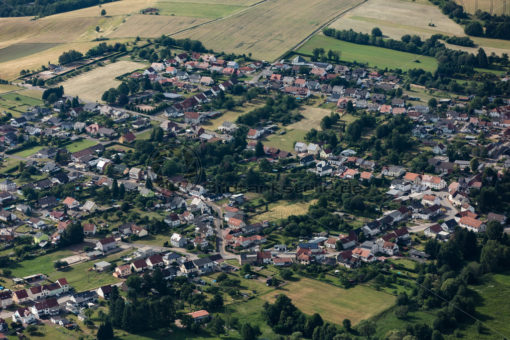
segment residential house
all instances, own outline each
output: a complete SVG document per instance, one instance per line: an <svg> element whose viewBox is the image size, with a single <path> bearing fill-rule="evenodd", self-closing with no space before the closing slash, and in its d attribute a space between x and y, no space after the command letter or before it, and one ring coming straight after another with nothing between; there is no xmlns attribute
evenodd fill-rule
<svg viewBox="0 0 510 340"><path fill-rule="evenodd" d="M110 295L112 291L112 286L110 285L104 285L106 286L102 286L96 290L97 295L102 298L105 299L109 299Z"/></svg>
<svg viewBox="0 0 510 340"><path fill-rule="evenodd" d="M193 312L186 314L188 315L192 318L195 323L205 323L209 321L210 319L210 315L208 311L204 310L201 310Z"/></svg>
<svg viewBox="0 0 510 340"><path fill-rule="evenodd" d="M175 247L180 248L184 247L187 243L187 239L181 235L177 233L173 233L170 240L172 246Z"/></svg>
<svg viewBox="0 0 510 340"><path fill-rule="evenodd" d="M34 316L39 319L45 316L54 315L60 314L59 313L59 305L56 298L48 298L48 299L38 302L36 302L34 306L31 307L31 311Z"/></svg>
<svg viewBox="0 0 510 340"><path fill-rule="evenodd" d="M476 233L479 232L484 232L486 227L485 223L484 223L478 219L467 216L463 216L459 221L459 226L463 228L465 228Z"/></svg>
<svg viewBox="0 0 510 340"><path fill-rule="evenodd" d="M117 245L114 237L108 237L100 240L96 243L96 248L104 253L117 248Z"/></svg>

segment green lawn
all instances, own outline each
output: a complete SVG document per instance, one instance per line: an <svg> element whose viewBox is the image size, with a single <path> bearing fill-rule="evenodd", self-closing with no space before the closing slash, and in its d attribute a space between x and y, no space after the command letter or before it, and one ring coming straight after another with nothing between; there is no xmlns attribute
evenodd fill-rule
<svg viewBox="0 0 510 340"><path fill-rule="evenodd" d="M54 281L60 278L65 277L70 284L78 291L81 291L98 287L102 285L118 282L119 280L114 277L111 272L98 273L94 271L88 271L89 268L92 268L94 263L104 260L110 262L118 259L122 256L126 254L126 251L114 254L102 259L76 264L63 271L57 271L54 267L54 262L73 254L69 249L55 252L29 260L20 262L18 267L12 269L12 275L15 277L21 277L33 274L40 273L47 275L50 280Z"/></svg>
<svg viewBox="0 0 510 340"><path fill-rule="evenodd" d="M72 153L80 151L97 144L95 141L87 139L80 139L82 140L78 140L66 146L66 149L70 152Z"/></svg>
<svg viewBox="0 0 510 340"><path fill-rule="evenodd" d="M510 272L503 274L497 274L486 277L484 284L471 287L481 299L481 303L476 309L476 316L483 322L487 329L484 335L478 333L475 326L471 326L466 329L466 334L468 339L487 339L502 338L501 334L508 336L510 333L510 305L508 302L508 296L510 296Z"/></svg>
<svg viewBox="0 0 510 340"><path fill-rule="evenodd" d="M160 15L170 15L190 17L215 19L223 17L245 8L244 6L220 4L185 2L180 2L166 1L162 0L157 2L157 7L160 11Z"/></svg>
<svg viewBox="0 0 510 340"><path fill-rule="evenodd" d="M30 148L14 153L13 155L21 157L29 157L36 153L43 148L45 147L43 146L35 146Z"/></svg>
<svg viewBox="0 0 510 340"><path fill-rule="evenodd" d="M406 325L413 324L424 323L431 326L435 318L434 313L430 312L422 311L410 312L407 320L403 320L399 319L395 316L394 309L392 308L377 316L373 319L376 323L376 335L380 337L380 338L384 338L389 331L394 330L405 330Z"/></svg>
<svg viewBox="0 0 510 340"><path fill-rule="evenodd" d="M38 273L47 274L54 271L54 262L63 258L71 255L73 253L68 250L61 250L46 255L37 257L33 259L20 262L17 265L17 267L12 269L12 275L16 277L22 277Z"/></svg>
<svg viewBox="0 0 510 340"><path fill-rule="evenodd" d="M303 130L297 129L289 130L284 135L276 134L271 135L265 140L262 141L265 146L278 148L278 149L290 152L294 152L294 146L295 142L299 141L304 142L304 138L307 132Z"/></svg>
<svg viewBox="0 0 510 340"><path fill-rule="evenodd" d="M418 68L433 72L437 69L437 62L434 58L420 55L383 48L373 46L361 45L343 41L322 35L316 35L302 46L297 52L311 57L314 48L324 48L325 51L331 50L340 52L340 57L342 61L365 63L373 67L395 69L399 68L405 71L411 69Z"/></svg>

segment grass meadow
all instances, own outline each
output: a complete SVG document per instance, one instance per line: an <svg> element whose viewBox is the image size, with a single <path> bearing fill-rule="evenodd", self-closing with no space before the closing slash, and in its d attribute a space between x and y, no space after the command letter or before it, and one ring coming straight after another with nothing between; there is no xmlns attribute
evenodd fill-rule
<svg viewBox="0 0 510 340"><path fill-rule="evenodd" d="M67 150L72 153L80 151L97 144L94 140L85 139L81 139L81 140L74 141L74 142L66 146Z"/></svg>
<svg viewBox="0 0 510 340"><path fill-rule="evenodd" d="M358 323L362 320L369 318L378 314L391 307L395 301L395 297L386 293L377 291L371 288L365 286L359 285L353 288L345 289L318 281L306 278L300 278L298 281L290 282L277 291L262 296L262 299L272 302L277 294L283 293L292 299L293 303L302 311L307 314L319 313L324 320L341 325L344 319L350 319L353 325Z"/></svg>
<svg viewBox="0 0 510 340"><path fill-rule="evenodd" d="M405 71L410 69L419 68L432 72L436 70L438 64L435 58L373 46L361 45L343 41L322 35L317 35L312 38L299 49L298 52L305 55L312 56L314 48L324 48L326 51L331 50L340 52L340 59L347 62L352 62L365 63L372 67L376 67L380 69L395 69L399 68Z"/></svg>
<svg viewBox="0 0 510 340"><path fill-rule="evenodd" d="M43 104L42 100L32 97L21 94L18 92L6 92L0 95L0 112L4 112L3 111L11 113L13 117L18 117L25 113L29 107Z"/></svg>

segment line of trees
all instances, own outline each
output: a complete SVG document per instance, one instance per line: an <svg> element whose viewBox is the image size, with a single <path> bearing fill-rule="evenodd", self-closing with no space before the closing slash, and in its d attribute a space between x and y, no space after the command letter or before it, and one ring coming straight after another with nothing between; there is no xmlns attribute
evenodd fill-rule
<svg viewBox="0 0 510 340"><path fill-rule="evenodd" d="M110 2L114 1L116 0L39 0L35 1L29 0L2 0L3 4L0 7L0 17L40 16L39 17L66 12Z"/></svg>

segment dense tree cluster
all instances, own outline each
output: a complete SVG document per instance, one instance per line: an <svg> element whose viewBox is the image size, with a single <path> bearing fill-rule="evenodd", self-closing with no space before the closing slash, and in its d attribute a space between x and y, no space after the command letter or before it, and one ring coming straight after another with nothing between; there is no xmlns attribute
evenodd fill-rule
<svg viewBox="0 0 510 340"><path fill-rule="evenodd" d="M504 39L509 40L510 38L510 16L506 15L491 15L490 13L479 10L476 12L474 16L467 14L462 6L451 0L432 0L433 3L437 5L442 9L443 13L447 15L452 19L461 24L465 25L465 33L472 36L478 36L490 38Z"/></svg>
<svg viewBox="0 0 510 340"><path fill-rule="evenodd" d="M83 54L75 50L71 50L61 54L58 59L60 64L65 64L81 59L83 56Z"/></svg>
<svg viewBox="0 0 510 340"><path fill-rule="evenodd" d="M45 90L44 91L42 95L42 99L50 104L55 102L61 98L63 98L62 97L64 93L64 89L62 85L58 87L49 88Z"/></svg>
<svg viewBox="0 0 510 340"><path fill-rule="evenodd" d="M255 126L263 121L268 120L275 122L280 122L286 125L298 120L302 117L300 114L293 111L299 106L296 100L293 96L279 94L273 98L271 97L267 99L265 105L238 117L237 122L243 124L250 126Z"/></svg>
<svg viewBox="0 0 510 340"><path fill-rule="evenodd" d="M66 12L110 2L115 1L116 0L39 0L35 2L31 0L4 0L2 6L0 6L0 17L38 16L40 17L60 13Z"/></svg>

